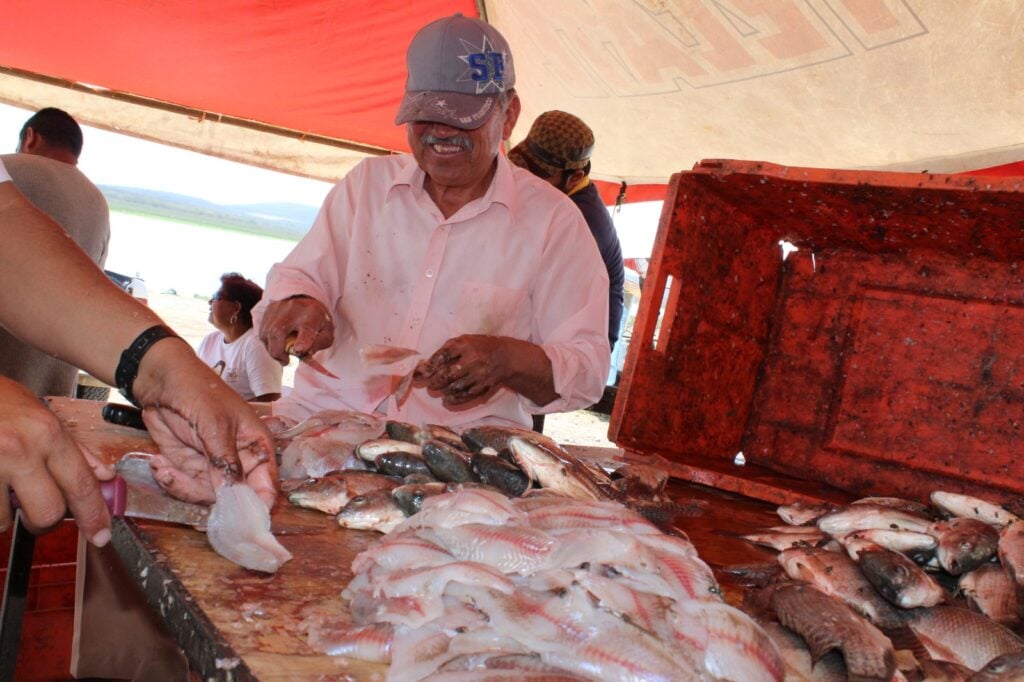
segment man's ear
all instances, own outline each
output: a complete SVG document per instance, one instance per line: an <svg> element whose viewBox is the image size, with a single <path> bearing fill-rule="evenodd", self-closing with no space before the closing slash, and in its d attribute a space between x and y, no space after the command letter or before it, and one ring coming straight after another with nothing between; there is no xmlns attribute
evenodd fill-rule
<svg viewBox="0 0 1024 682"><path fill-rule="evenodd" d="M512 132L515 126L521 111L521 102L517 93L514 93L508 104L503 125L502 136L502 140L510 140Z"/></svg>
<svg viewBox="0 0 1024 682"><path fill-rule="evenodd" d="M574 188L582 179L586 175L583 169L577 169L568 177L563 188L563 192L568 192Z"/></svg>
<svg viewBox="0 0 1024 682"><path fill-rule="evenodd" d="M39 145L43 142L43 138L32 128L28 127L25 131L24 139L19 144L18 152L23 153L34 153L38 151Z"/></svg>

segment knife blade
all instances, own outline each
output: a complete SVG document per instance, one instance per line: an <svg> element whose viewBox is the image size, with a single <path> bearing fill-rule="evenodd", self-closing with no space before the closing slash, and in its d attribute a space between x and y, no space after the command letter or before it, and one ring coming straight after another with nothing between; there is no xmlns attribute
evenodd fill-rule
<svg viewBox="0 0 1024 682"><path fill-rule="evenodd" d="M130 453L114 464L118 473L113 479L100 482L100 489L111 517L117 518L124 516L154 520L195 527L201 529L205 528L209 514L207 507L178 500L165 493L154 480L148 461L149 455L142 453ZM20 508L20 502L12 489L9 494L12 506L16 509Z"/></svg>
<svg viewBox="0 0 1024 682"><path fill-rule="evenodd" d="M124 515L129 516L205 528L209 513L209 508L203 505L185 502L170 496L155 482L149 462L150 455L146 453L127 453L115 465L118 476L124 480L127 491Z"/></svg>
<svg viewBox="0 0 1024 682"><path fill-rule="evenodd" d="M300 362L305 364L315 371L323 375L335 379L339 378L334 374L325 368L322 364L307 353L295 353L292 349L297 337L297 334L291 334L286 338L285 345L285 352L292 356L297 358Z"/></svg>

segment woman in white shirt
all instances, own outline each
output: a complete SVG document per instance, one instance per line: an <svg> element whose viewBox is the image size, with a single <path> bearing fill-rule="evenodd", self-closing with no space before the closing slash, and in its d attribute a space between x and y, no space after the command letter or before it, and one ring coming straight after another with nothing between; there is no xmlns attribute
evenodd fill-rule
<svg viewBox="0 0 1024 682"><path fill-rule="evenodd" d="M210 299L209 321L217 329L203 339L197 351L200 358L214 369L229 386L249 402L268 402L280 399L283 367L271 357L253 329L251 310L262 297L263 291L260 286L237 273L226 273L221 278L221 286Z"/></svg>

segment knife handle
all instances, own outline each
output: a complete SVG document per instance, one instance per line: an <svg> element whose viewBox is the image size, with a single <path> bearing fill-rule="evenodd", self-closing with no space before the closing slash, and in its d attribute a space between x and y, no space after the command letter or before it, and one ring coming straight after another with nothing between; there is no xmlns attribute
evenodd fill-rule
<svg viewBox="0 0 1024 682"><path fill-rule="evenodd" d="M102 418L106 421L114 424L142 430L148 430L142 418L142 410L132 406L114 403L107 403L101 410Z"/></svg>
<svg viewBox="0 0 1024 682"><path fill-rule="evenodd" d="M100 482L100 487L103 498L111 517L123 517L125 513L127 502L127 485L124 479L116 475L113 479ZM20 503L16 494L12 489L9 492L11 504L14 509L20 509Z"/></svg>

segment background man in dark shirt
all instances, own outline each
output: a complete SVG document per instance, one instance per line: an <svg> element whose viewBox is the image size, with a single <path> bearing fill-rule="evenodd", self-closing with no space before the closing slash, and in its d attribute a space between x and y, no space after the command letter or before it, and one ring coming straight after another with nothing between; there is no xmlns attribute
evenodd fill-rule
<svg viewBox="0 0 1024 682"><path fill-rule="evenodd" d="M618 338L623 314L624 286L624 269L621 246L610 215L589 175L591 168L590 160L595 141L593 133L589 126L576 116L565 112L554 110L541 114L534 122L526 138L508 153L509 160L548 182L569 196L581 211L598 245L608 273L609 281L609 341L612 351Z"/></svg>

